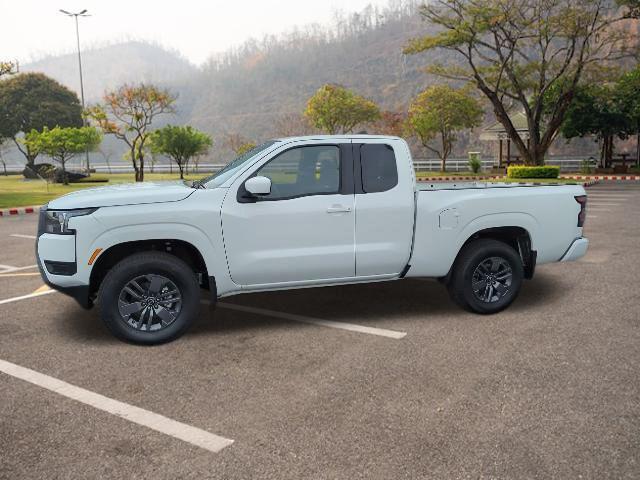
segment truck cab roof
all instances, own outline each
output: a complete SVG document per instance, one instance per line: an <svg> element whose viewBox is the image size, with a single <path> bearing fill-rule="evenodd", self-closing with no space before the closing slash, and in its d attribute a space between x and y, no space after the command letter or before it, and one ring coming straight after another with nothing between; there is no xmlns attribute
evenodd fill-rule
<svg viewBox="0 0 640 480"><path fill-rule="evenodd" d="M373 139L388 140L403 140L399 137L386 135L364 134L327 135L318 134L320 135L295 136L278 138L273 140L280 142L305 141L309 141L318 140L322 141L333 140L369 140Z"/></svg>

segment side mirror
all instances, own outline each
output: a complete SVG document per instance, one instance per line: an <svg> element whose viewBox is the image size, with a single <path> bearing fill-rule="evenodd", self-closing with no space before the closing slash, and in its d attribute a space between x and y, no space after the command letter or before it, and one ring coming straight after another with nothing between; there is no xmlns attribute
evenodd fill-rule
<svg viewBox="0 0 640 480"><path fill-rule="evenodd" d="M246 191L253 195L258 196L262 196L271 194L271 181L269 178L262 176L257 176L248 179L245 183L245 187Z"/></svg>

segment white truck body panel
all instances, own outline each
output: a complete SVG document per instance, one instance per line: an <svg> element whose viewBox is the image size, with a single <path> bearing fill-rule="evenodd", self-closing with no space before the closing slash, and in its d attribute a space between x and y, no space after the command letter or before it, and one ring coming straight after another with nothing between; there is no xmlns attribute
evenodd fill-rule
<svg viewBox="0 0 640 480"><path fill-rule="evenodd" d="M69 225L76 233L63 239L57 235L39 232L37 250L39 264L53 260L78 262L74 275L53 275L45 268L41 268L44 279L54 287L90 286L92 266L88 260L98 248L101 256L117 245L148 240L180 240L195 247L204 260L208 276L215 279L216 294L221 297L245 291L273 290L397 279L403 277L443 277L449 272L462 246L480 230L517 226L527 232L539 263L576 259L585 254L588 243L576 223L580 207L573 197L586 194L582 186L533 186L474 184L425 187L416 185L412 161L406 142L399 137L355 136L300 137L279 140L224 176L223 181L213 187L194 189L183 183L154 183L87 189L66 195L49 203L49 211L98 207L91 215L70 218ZM280 153L292 147L338 145L342 149L365 144L384 144L393 150L397 167L397 184L388 190L373 193L359 192L309 195L283 200L240 203L238 195L245 181Z"/></svg>

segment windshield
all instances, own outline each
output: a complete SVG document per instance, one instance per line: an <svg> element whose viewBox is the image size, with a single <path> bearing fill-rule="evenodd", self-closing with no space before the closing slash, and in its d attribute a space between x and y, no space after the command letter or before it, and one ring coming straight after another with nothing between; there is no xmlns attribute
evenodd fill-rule
<svg viewBox="0 0 640 480"><path fill-rule="evenodd" d="M237 172L248 162L254 157L261 152L272 146L277 141L271 140L257 146L241 155L229 163L223 168L217 172L196 182L200 185L205 185L206 183L207 188L215 188L220 186Z"/></svg>

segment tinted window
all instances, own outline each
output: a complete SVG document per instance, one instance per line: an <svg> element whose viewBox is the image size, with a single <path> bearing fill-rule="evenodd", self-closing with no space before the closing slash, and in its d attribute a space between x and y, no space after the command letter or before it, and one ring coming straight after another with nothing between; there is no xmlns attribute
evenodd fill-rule
<svg viewBox="0 0 640 480"><path fill-rule="evenodd" d="M381 192L389 190L396 186L398 182L398 176L395 155L391 146L382 144L362 144L360 150L362 183L363 191L367 193Z"/></svg>
<svg viewBox="0 0 640 480"><path fill-rule="evenodd" d="M326 145L293 148L282 153L261 168L256 174L271 178L272 184L271 194L263 199L283 199L307 195L320 194L338 193L340 189L340 155L338 147Z"/></svg>

